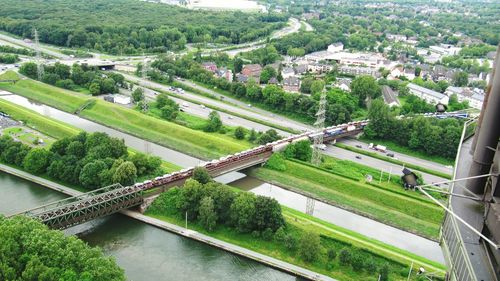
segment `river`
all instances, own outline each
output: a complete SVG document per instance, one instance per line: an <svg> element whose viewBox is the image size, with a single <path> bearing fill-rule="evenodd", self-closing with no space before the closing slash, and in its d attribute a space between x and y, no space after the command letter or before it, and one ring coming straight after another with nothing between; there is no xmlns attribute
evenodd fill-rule
<svg viewBox="0 0 500 281"><path fill-rule="evenodd" d="M228 253L222 250L164 231L119 214L103 218L65 230L69 234L76 234L90 245L101 247L107 255L113 256L120 267L124 269L129 280L134 281L177 280L281 280L298 280L298 278L242 257ZM0 214L8 215L39 206L65 198L63 195L34 183L0 172Z"/></svg>

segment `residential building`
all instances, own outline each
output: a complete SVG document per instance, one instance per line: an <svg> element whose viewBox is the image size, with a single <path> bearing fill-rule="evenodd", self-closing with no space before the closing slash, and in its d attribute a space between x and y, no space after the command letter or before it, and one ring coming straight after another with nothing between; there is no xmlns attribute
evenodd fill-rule
<svg viewBox="0 0 500 281"><path fill-rule="evenodd" d="M300 64L298 65L293 68L295 72L295 74L300 75L305 74L307 71L307 64Z"/></svg>
<svg viewBox="0 0 500 281"><path fill-rule="evenodd" d="M295 75L295 70L291 67L286 67L281 71L281 75L284 79Z"/></svg>
<svg viewBox="0 0 500 281"><path fill-rule="evenodd" d="M319 74L326 73L331 71L334 70L334 66L329 64L312 63L307 66L308 67L308 71L312 73Z"/></svg>
<svg viewBox="0 0 500 281"><path fill-rule="evenodd" d="M449 101L449 97L447 95L428 89L412 83L409 83L407 87L408 87L410 93L424 100L429 103L434 104L442 103L443 104L447 105Z"/></svg>
<svg viewBox="0 0 500 281"><path fill-rule="evenodd" d="M224 68L220 68L222 69L218 69L215 73L217 77L226 79L227 80L230 82L234 81L233 80L233 74L232 70Z"/></svg>
<svg viewBox="0 0 500 281"><path fill-rule="evenodd" d="M308 13L303 13L302 16L305 20L310 20L314 19L319 20L320 18L320 13L318 12L312 12Z"/></svg>
<svg viewBox="0 0 500 281"><path fill-rule="evenodd" d="M442 44L438 46L430 46L429 48L431 51L440 55L446 56L457 55L461 49L460 47L456 47L452 45L446 44Z"/></svg>
<svg viewBox="0 0 500 281"><path fill-rule="evenodd" d="M300 80L298 77L294 76L284 79L282 82L283 89L286 91L293 92L299 92L300 88Z"/></svg>
<svg viewBox="0 0 500 281"><path fill-rule="evenodd" d="M454 94L456 95L459 102L467 101L468 102L470 107L480 110L482 107L484 99L484 91L483 91L479 89L473 89L466 87L459 87L451 86L446 89L445 93L449 96L453 95Z"/></svg>
<svg viewBox="0 0 500 281"><path fill-rule="evenodd" d="M217 65L213 62L203 62L202 65L204 69L213 73L214 73L218 70Z"/></svg>
<svg viewBox="0 0 500 281"><path fill-rule="evenodd" d="M251 64L247 65L244 65L242 71L240 73L249 77L260 78L260 75L262 71L262 66L261 66L258 64Z"/></svg>
<svg viewBox="0 0 500 281"><path fill-rule="evenodd" d="M386 38L391 41L399 42L403 42L407 40L407 37L405 35L395 34L386 34Z"/></svg>
<svg viewBox="0 0 500 281"><path fill-rule="evenodd" d="M350 78L344 78L340 77L338 78L337 78L335 83L334 86L343 90L343 91L350 92L351 90L350 86L352 81L352 79Z"/></svg>
<svg viewBox="0 0 500 281"><path fill-rule="evenodd" d="M396 106L400 106L400 103L398 98L397 97L397 93L390 87L386 85L385 84L382 88L383 99L385 103L391 107Z"/></svg>
<svg viewBox="0 0 500 281"><path fill-rule="evenodd" d="M356 76L361 75L369 75L375 78L379 78L381 75L377 68L372 68L368 67L350 66L342 66L338 69L340 73L345 74Z"/></svg>

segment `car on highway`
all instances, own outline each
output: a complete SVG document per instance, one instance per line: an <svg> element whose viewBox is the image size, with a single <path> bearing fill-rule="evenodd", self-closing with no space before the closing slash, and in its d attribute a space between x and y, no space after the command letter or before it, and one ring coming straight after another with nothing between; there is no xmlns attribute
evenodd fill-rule
<svg viewBox="0 0 500 281"><path fill-rule="evenodd" d="M357 148L362 148L362 146L360 145L356 145Z"/></svg>
<svg viewBox="0 0 500 281"><path fill-rule="evenodd" d="M183 105L181 106L185 107L189 107L189 104L185 102L181 104Z"/></svg>
<svg viewBox="0 0 500 281"><path fill-rule="evenodd" d="M357 159L361 159L363 158L359 155L356 155L355 158Z"/></svg>
<svg viewBox="0 0 500 281"><path fill-rule="evenodd" d="M249 107L252 107L252 105L250 104L246 105Z"/></svg>
<svg viewBox="0 0 500 281"><path fill-rule="evenodd" d="M232 116L228 116L228 119L233 119L233 117Z"/></svg>
<svg viewBox="0 0 500 281"><path fill-rule="evenodd" d="M395 158L393 157L395 157L394 153L389 153L385 154L389 157Z"/></svg>
<svg viewBox="0 0 500 281"><path fill-rule="evenodd" d="M202 105L199 106L203 109L206 109L206 106L202 104Z"/></svg>

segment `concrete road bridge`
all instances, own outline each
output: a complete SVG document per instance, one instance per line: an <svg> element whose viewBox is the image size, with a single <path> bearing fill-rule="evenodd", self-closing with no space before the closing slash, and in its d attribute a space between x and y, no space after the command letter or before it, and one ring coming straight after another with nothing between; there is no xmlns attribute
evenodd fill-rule
<svg viewBox="0 0 500 281"><path fill-rule="evenodd" d="M15 215L26 215L39 220L54 229L63 229L89 221L96 218L112 214L122 210L141 205L144 200L143 193L154 189L161 192L173 186L179 186L192 176L195 167L191 167L130 186L124 187L120 185L114 185L89 192L76 197L72 197L23 212ZM266 162L274 152L283 150L288 145L303 140L312 140L322 135L325 143L331 142L337 139L358 134L362 132L369 121L365 120L330 127L320 130L290 136L286 138L241 152L197 165L207 169L212 177L216 177L231 172L240 170Z"/></svg>

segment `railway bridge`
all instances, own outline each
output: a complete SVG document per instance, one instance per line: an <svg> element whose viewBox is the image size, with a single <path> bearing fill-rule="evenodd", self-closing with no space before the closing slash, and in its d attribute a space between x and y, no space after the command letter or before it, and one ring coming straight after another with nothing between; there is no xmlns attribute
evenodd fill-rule
<svg viewBox="0 0 500 281"><path fill-rule="evenodd" d="M99 189L74 197L69 198L36 208L15 215L26 215L38 219L53 229L63 229L89 221L96 218L112 214L122 210L137 206L143 203L143 192L154 190L163 191L169 187L181 185L192 176L195 167L191 167L130 186L113 185ZM240 170L264 163L270 158L273 153L285 149L287 145L303 140L312 140L323 135L323 142L328 143L337 139L361 133L369 121L365 120L325 128L321 130L308 132L292 136L231 155L200 164L199 166L206 168L212 177L216 177L231 172Z"/></svg>

